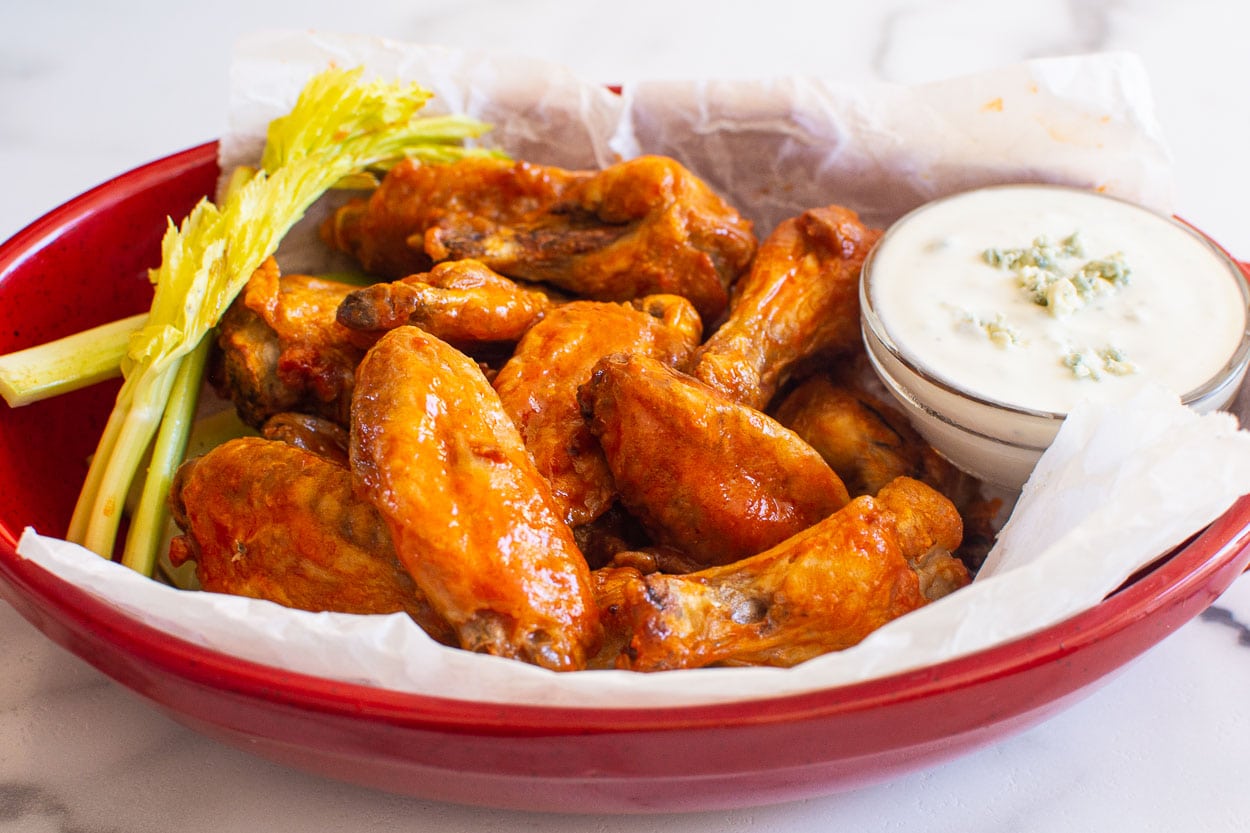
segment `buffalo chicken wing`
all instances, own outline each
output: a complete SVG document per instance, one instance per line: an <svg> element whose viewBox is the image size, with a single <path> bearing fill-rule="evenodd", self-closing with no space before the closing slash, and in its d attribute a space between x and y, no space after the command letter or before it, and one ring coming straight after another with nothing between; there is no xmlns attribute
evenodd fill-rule
<svg viewBox="0 0 1250 833"><path fill-rule="evenodd" d="M455 637L444 619L437 615L395 556L387 526L374 508L354 495L350 471L318 455L280 441L251 437L235 439L181 465L171 491L172 515L183 533L171 542L170 561L175 567L194 560L197 579L204 590L262 599L303 610L354 613L406 612L434 639L450 644Z"/></svg>
<svg viewBox="0 0 1250 833"><path fill-rule="evenodd" d="M557 302L549 293L520 286L472 259L439 263L427 273L414 274L392 282L379 283L352 291L337 308L337 322L353 331L377 334L404 325L416 325L444 341L462 345L497 342L515 342Z"/></svg>
<svg viewBox="0 0 1250 833"><path fill-rule="evenodd" d="M649 294L678 294L689 299L706 321L716 320L726 306L729 288L751 261L756 244L751 225L681 164L665 157L643 156L592 173L475 157L445 166L402 163L391 170L371 197L344 205L322 228L323 238L333 246L354 255L366 270L392 279L427 270L433 262L474 258L507 277L550 284L576 296L596 300L623 301Z"/></svg>
<svg viewBox="0 0 1250 833"><path fill-rule="evenodd" d="M201 586L310 610L408 614L439 643L564 671L602 667L645 671L742 664L788 666L857 644L875 628L963 586L993 530L977 484L941 459L905 421L852 378L860 356L858 274L879 233L838 205L813 209L780 224L758 249L751 224L676 160L644 155L597 171L576 171L494 158L472 158L446 165L398 164L369 197L348 202L320 227L323 239L384 281L367 287L280 272L271 258L258 269L219 324L210 380L262 436L233 440L182 466L169 499L181 533L170 546L173 565L194 561Z"/></svg>
<svg viewBox="0 0 1250 833"><path fill-rule="evenodd" d="M350 458L357 491L375 505L388 524L400 560L436 610L455 630L462 648L526 661L556 670L580 669L598 647L600 629L586 564L545 482L489 383L470 359L417 327L406 326L388 332L370 350L359 367L352 413Z"/></svg>
<svg viewBox="0 0 1250 833"><path fill-rule="evenodd" d="M860 341L858 279L863 260L881 234L863 225L853 211L837 206L812 209L779 225L760 247L748 274L737 284L728 318L700 349L691 371L696 377L735 400L759 409L765 409L778 389L803 360L818 354L835 354L857 348Z"/></svg>
<svg viewBox="0 0 1250 833"><path fill-rule="evenodd" d="M852 495L873 494L896 477L909 476L921 480L948 495L964 490L968 478L933 450L898 411L862 389L846 384L838 384L825 375L813 375L784 397L775 412L776 418L815 448L841 477Z"/></svg>
<svg viewBox="0 0 1250 833"><path fill-rule="evenodd" d="M649 296L629 304L586 301L572 302L553 310L527 333L493 381L507 414L513 419L538 467L549 482L568 524L579 527L598 518L615 499L615 485L602 451L582 416L576 393L602 356L625 350L636 350L671 366L684 362L700 341L701 323L691 304L679 296Z"/></svg>
<svg viewBox="0 0 1250 833"><path fill-rule="evenodd" d="M643 574L629 567L598 570L596 584L607 635L596 665L651 671L719 665L757 665L790 666L825 653L850 647L884 624L927 603L926 588L936 597L968 582L967 572L949 553L959 544L960 518L951 503L924 484L903 477L875 497L861 496L831 516L764 552L738 562L683 575Z"/></svg>
<svg viewBox="0 0 1250 833"><path fill-rule="evenodd" d="M314 414L346 426L356 366L364 353L349 330L336 322L338 305L355 287L350 284L303 275L282 275L272 257L259 267L224 315L218 329L217 346L211 378L218 393L233 402L242 420L256 428L274 414L297 411Z"/></svg>
<svg viewBox="0 0 1250 833"><path fill-rule="evenodd" d="M598 438L624 505L637 516L658 543L676 548L700 565L726 564L762 551L840 509L850 499L839 477L808 444L764 414L735 402L658 361L638 354L615 354L600 361L578 395L591 430Z"/></svg>
<svg viewBox="0 0 1250 833"><path fill-rule="evenodd" d="M979 482L955 467L928 445L902 414L852 381L817 374L805 380L782 398L774 416L818 451L843 480L852 496L874 493L900 475L920 479L952 500L964 519L964 535L958 555L972 569L980 566L993 542L995 521L1001 501L984 497Z"/></svg>

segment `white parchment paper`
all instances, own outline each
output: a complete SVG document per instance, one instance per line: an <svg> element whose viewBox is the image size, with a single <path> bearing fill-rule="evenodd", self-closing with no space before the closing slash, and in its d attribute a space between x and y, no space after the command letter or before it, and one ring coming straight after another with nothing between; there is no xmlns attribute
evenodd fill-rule
<svg viewBox="0 0 1250 833"><path fill-rule="evenodd" d="M1037 61L929 85L847 84L821 78L782 78L753 82L647 81L615 93L546 62L338 35L302 32L258 34L240 42L231 78L231 129L220 145L223 167L257 160L268 120L288 109L306 78L328 64L363 65L380 77L415 79L437 93L430 112L463 111L497 126L487 140L519 158L572 167L596 167L641 153L663 153L680 159L753 219L761 237L781 219L815 205L839 202L882 225L930 198L995 181L1048 181L1093 187L1167 212L1172 192L1168 152L1153 117L1148 83L1141 66L1131 55L1107 54ZM261 663L391 689L472 700L567 706L659 706L750 699L850 683L963 655L1047 626L1096 604L1129 576L1209 523L1250 489L1250 440L1230 414L1197 415L1166 391L1146 386L1126 403L1076 408L1028 484L975 584L883 627L856 647L788 669L711 669L645 674L611 671L558 674L519 663L440 647L403 615L362 616L294 611L267 602L171 589L67 543L27 530L18 553L164 632ZM279 254L288 271L329 267L308 220Z"/></svg>

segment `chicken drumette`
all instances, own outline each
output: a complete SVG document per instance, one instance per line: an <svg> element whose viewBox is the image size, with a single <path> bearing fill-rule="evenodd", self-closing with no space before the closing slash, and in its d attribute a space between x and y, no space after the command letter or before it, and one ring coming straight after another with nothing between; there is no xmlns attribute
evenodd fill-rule
<svg viewBox="0 0 1250 833"><path fill-rule="evenodd" d="M636 354L614 354L601 360L578 396L592 432L598 437L624 506L634 513L658 543L670 546L701 565L726 564L762 551L838 510L850 499L840 479L813 448L765 414L735 402L658 361Z"/></svg>
<svg viewBox="0 0 1250 833"><path fill-rule="evenodd" d="M782 399L774 414L777 419L813 446L841 477L851 495L872 494L897 477L908 476L925 482L952 500L964 519L963 543L958 554L970 568L979 568L994 540L994 523L1001 501L983 496L980 482L951 465L922 438L901 413L844 375L817 374L803 381Z"/></svg>
<svg viewBox="0 0 1250 833"><path fill-rule="evenodd" d="M873 494L896 477L909 476L923 481L949 496L967 491L971 480L934 451L919 435L903 415L886 403L854 385L836 382L827 375L819 374L806 379L782 399L774 414L777 419L813 446L838 473L852 495Z"/></svg>
<svg viewBox="0 0 1250 833"><path fill-rule="evenodd" d="M881 234L863 225L853 211L837 206L813 209L780 224L760 247L748 274L736 285L729 316L699 350L690 373L735 400L763 410L794 369L807 357L856 350L860 345L858 279L863 260Z"/></svg>

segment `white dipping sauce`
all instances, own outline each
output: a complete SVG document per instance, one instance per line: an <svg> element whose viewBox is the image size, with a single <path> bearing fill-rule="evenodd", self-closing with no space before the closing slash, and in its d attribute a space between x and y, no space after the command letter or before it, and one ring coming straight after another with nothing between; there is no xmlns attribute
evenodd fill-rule
<svg viewBox="0 0 1250 833"><path fill-rule="evenodd" d="M1006 186L979 190L938 201L910 214L889 231L872 255L866 298L897 351L925 374L984 399L1033 410L1065 414L1082 398L1113 399L1145 379L1157 381L1183 396L1221 374L1243 340L1247 325L1246 302L1235 265L1206 241L1171 220L1129 203L1090 192L1047 186ZM1076 232L1082 252L1058 258L1050 273L1065 275L1089 263L1127 266L1127 277L1121 284L1101 277L1077 282L1096 290L1083 301L1065 280L1046 307L1022 283L1020 270L993 265L985 256L987 250L1025 250L1044 237L1055 249Z"/></svg>

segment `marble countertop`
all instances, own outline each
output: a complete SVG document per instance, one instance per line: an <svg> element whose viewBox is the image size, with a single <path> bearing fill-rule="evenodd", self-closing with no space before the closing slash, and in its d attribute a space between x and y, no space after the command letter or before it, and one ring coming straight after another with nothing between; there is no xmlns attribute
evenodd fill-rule
<svg viewBox="0 0 1250 833"><path fill-rule="evenodd" d="M512 0L440 0L181 4L132 0L106 4L67 0L57 3L7 2L0 11L0 240L70 197L132 166L218 136L225 128L227 68L233 39L250 29L275 27L367 32L403 39L537 55L566 64L587 78L624 82L645 78L816 74L845 79L929 80L1039 56L1123 48L1139 54L1150 73L1158 115L1173 148L1178 189L1176 210L1238 256L1250 258L1250 228L1242 205L1250 184L1245 138L1250 132L1250 54L1242 48L1250 8L1231 0L1106 0L1102 2L951 0L712 2ZM1086 699L1029 731L951 762L855 792L782 805L723 812L657 817L566 817L484 810L391 796L303 774L196 735L44 638L5 603L0 607L0 831L412 830L417 831L816 831L850 829L1064 831L1105 829L1235 831L1250 825L1250 578L1241 577L1205 614L1184 626Z"/></svg>

